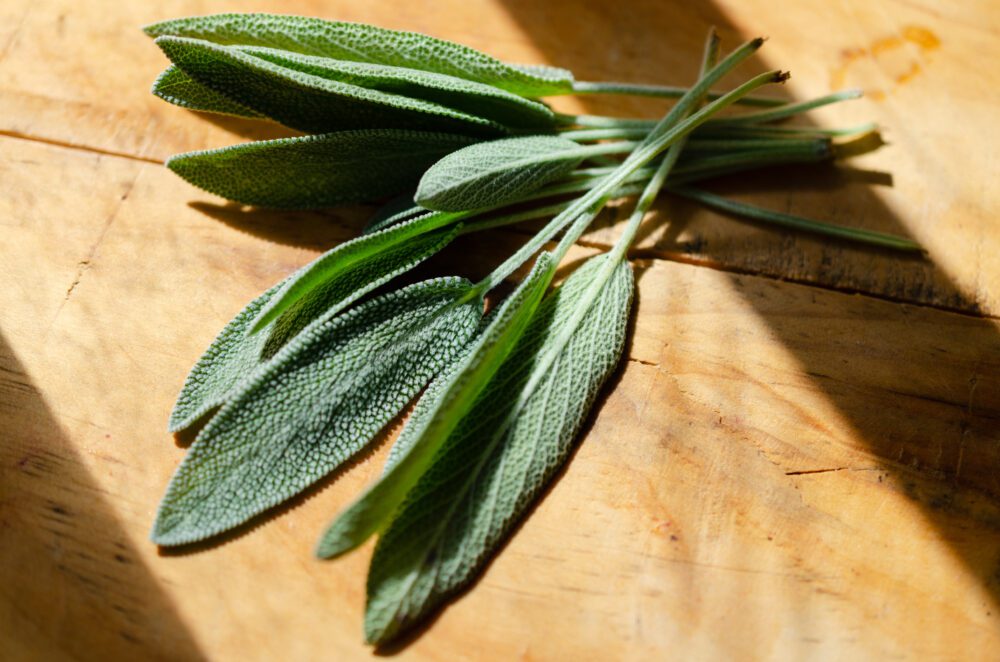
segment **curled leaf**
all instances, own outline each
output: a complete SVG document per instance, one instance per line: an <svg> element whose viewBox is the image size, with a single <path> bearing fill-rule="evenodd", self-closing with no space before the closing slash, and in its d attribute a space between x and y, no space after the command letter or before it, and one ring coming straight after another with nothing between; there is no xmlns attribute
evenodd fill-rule
<svg viewBox="0 0 1000 662"><path fill-rule="evenodd" d="M383 231L362 235L327 252L289 278L278 292L274 294L253 322L250 333L259 333L269 324L327 285L331 281L353 273L359 266L366 268L372 264L380 264L383 258L402 246L404 253L406 244L441 227L453 224L458 215L427 214L396 225Z"/></svg>

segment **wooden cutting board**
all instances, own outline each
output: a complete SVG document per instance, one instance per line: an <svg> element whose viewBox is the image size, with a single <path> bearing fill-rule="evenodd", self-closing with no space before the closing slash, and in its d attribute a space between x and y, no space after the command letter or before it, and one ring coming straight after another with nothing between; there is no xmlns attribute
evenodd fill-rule
<svg viewBox="0 0 1000 662"><path fill-rule="evenodd" d="M184 451L163 428L186 371L221 326L252 297L326 248L355 235L370 208L291 214L238 210L185 184L159 165L170 154L274 135L273 128L188 114L148 95L164 59L137 26L168 17L229 11L277 11L375 23L454 39L508 60L569 66L579 78L686 84L694 75L705 30L714 23L730 46L759 33L771 39L745 74L777 67L793 71L786 94L801 99L847 86L864 87L867 99L812 114L819 124L879 121L891 146L834 172L786 170L720 184L718 190L782 210L915 237L929 247L926 260L910 259L783 234L668 200L648 220L635 252L639 297L626 360L601 401L567 470L479 581L394 654L415 659L909 658L982 659L1000 656L1000 249L996 126L1000 6L987 0L953 3L924 0L762 2L484 2L194 2L133 3L7 0L0 9L0 654L3 659L336 660L369 657L360 635L369 547L332 564L311 555L318 531L380 471L390 437L307 496L217 545L177 553L160 551L146 539L158 499ZM525 237L514 230L465 239L438 268L480 273ZM666 106L651 100L587 98L556 103L566 111L657 116ZM611 245L621 213L611 209L570 258L575 260Z"/></svg>

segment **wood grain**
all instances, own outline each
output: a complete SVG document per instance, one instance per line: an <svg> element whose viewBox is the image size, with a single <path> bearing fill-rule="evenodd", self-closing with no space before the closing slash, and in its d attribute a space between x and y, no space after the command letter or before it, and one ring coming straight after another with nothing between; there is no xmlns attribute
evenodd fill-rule
<svg viewBox="0 0 1000 662"><path fill-rule="evenodd" d="M635 261L640 289L627 360L601 402L568 469L475 586L397 653L407 659L873 658L979 659L1000 651L1000 331L993 301L1000 269L987 213L997 209L985 85L996 72L958 63L991 50L998 21L992 6L846 2L834 7L811 1L770 13L758 1L697 8L639 2L627 13L596 2L572 13L558 3L439 3L411 10L384 3L287 2L281 10L364 20L451 37L513 60L567 63L583 76L683 82L704 27L716 22L727 37L765 31L771 38L766 66L785 60L801 73L791 94L825 92L841 67L844 84L875 85L866 77L907 66L880 52L839 60L841 49L867 49L912 25L926 26L941 42L931 54L906 45L922 69L902 84L876 79L883 97L850 110L852 118L876 117L893 128L893 148L863 164L893 172L895 187L877 192L857 179L790 175L753 199L882 229L903 228L934 245L927 265L786 237L671 203L650 219ZM248 299L324 249L357 233L365 207L302 215L244 210L196 191L153 162L172 152L238 141L259 128L221 126L148 98L147 86L163 62L134 26L168 16L232 9L228 3L171 2L156 7L14 1L0 8L0 204L0 635L5 659L358 659L372 655L360 642L368 548L332 564L312 560L312 545L325 522L380 472L387 440L308 495L213 547L163 555L146 539L156 504L183 451L163 430L168 410L189 366L216 332ZM481 273L524 238L510 231L467 237L422 271ZM657 107L621 99L588 107L634 113ZM611 227L590 233L586 244L602 247L615 235ZM806 36L803 16L828 28ZM276 9L260 2L240 4L244 10ZM582 245L569 262L596 252Z"/></svg>

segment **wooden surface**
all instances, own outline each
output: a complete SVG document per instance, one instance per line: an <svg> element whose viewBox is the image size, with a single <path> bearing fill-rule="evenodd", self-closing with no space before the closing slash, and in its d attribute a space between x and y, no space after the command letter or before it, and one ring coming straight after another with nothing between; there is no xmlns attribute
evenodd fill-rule
<svg viewBox="0 0 1000 662"><path fill-rule="evenodd" d="M274 128L212 120L166 105L147 93L164 60L136 26L161 18L239 9L281 11L372 22L452 38L510 60L570 66L580 77L683 84L693 76L704 30L714 23L731 46L739 37L766 33L771 40L750 69L791 68L789 95L798 98L858 84L870 92L867 99L814 115L817 123L878 120L892 145L834 174L799 169L717 187L776 208L918 237L930 250L924 262L791 237L673 202L661 205L634 254L640 292L626 363L603 398L568 469L478 583L395 655L416 659L511 659L818 658L989 659L1000 655L1000 248L995 125L999 16L995 2L803 0L777 10L763 0L696 3L444 2L194 2L133 3L8 0L0 6L0 637L3 659L338 660L370 657L360 638L368 547L334 564L312 560L317 533L381 468L386 442L298 502L216 546L168 555L146 541L157 502L183 451L164 430L168 411L187 370L220 327L250 298L324 249L355 234L368 209L290 215L237 209L189 187L158 164L169 154L274 134ZM481 272L524 237L511 231L464 239L427 270ZM655 115L664 107L655 101L587 99L560 103L563 109ZM614 240L613 209L571 258L577 260Z"/></svg>

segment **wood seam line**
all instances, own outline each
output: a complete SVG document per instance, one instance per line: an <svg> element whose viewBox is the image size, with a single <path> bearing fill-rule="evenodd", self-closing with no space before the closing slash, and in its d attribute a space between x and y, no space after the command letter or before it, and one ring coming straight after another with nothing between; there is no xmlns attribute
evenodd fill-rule
<svg viewBox="0 0 1000 662"><path fill-rule="evenodd" d="M629 261L658 261L671 262L745 276L761 278L845 294L857 295L888 302L926 308L977 319L996 320L1000 319L1000 315L969 311L934 303L918 302L888 295L875 293L853 288L843 288L810 281L742 269L738 267L724 265L715 261L663 254L654 250L637 248L629 250ZM144 163L163 165L162 161L156 159L82 145L76 145L57 140L25 135L18 132L0 129L0 136L31 142L36 142L62 148L121 158ZM581 239L575 243L581 247L607 250L610 246ZM514 229L515 234L526 234Z"/></svg>

